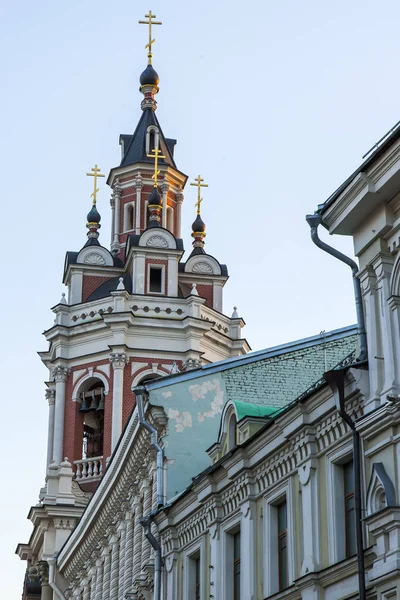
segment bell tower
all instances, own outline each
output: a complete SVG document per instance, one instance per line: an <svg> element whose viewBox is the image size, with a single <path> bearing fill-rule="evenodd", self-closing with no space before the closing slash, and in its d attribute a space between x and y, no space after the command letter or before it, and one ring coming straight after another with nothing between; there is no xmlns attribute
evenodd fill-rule
<svg viewBox="0 0 400 600"><path fill-rule="evenodd" d="M66 252L63 281L68 291L53 309L56 323L44 333L49 344L48 350L39 354L48 368L49 426L47 465L56 468L68 457L76 481L84 491L93 491L100 481L135 402L131 388L151 378L160 377L247 352L250 347L240 334L244 323L236 312L230 317L223 314L223 288L228 278L227 267L205 252L206 227L200 215L201 191L208 186L199 175L191 185L197 188L197 214L192 228L193 248L187 260L183 260L184 246L181 237L181 213L184 188L188 178L177 168L174 157L175 139L165 137L156 115L155 97L159 90L159 77L152 65L152 26L160 24L150 11L144 22L149 26L148 63L140 77L141 115L134 133L120 135L121 163L110 171L107 182L111 189L111 243L109 249L100 242L101 217L98 209L103 193L101 183L104 175L97 164L86 174L93 178L92 204L87 217L87 240L79 251Z"/></svg>

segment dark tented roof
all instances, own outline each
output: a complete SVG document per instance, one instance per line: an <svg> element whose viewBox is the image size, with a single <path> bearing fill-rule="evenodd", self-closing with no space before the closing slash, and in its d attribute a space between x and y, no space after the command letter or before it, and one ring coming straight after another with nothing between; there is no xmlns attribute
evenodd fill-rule
<svg viewBox="0 0 400 600"><path fill-rule="evenodd" d="M138 162L153 162L153 159L147 157L146 150L146 133L149 126L153 125L157 127L159 131L159 146L162 153L165 157L164 159L159 159L160 164L166 164L172 167L176 168L173 156L173 150L176 140L166 139L162 131L155 113L152 109L145 109L143 112L135 131L132 136L124 134L120 136L120 143L122 142L125 151L120 166L124 166L134 164Z"/></svg>

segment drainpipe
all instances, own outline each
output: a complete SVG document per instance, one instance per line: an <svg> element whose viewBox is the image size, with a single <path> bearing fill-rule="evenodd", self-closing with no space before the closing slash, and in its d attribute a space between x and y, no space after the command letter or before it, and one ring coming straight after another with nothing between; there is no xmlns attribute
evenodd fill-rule
<svg viewBox="0 0 400 600"><path fill-rule="evenodd" d="M359 600L366 600L365 577L362 520L362 505L361 482L361 459L360 436L358 431L356 430L355 423L345 409L345 399L344 386L345 370L332 370L325 373L324 376L333 393L337 393L339 401L339 413L341 417L347 424L352 431L353 435L353 453L354 475L355 505L355 513L356 521L355 525L356 531L357 561L358 567Z"/></svg>
<svg viewBox="0 0 400 600"><path fill-rule="evenodd" d="M66 600L66 599L64 595L58 587L55 581L55 572L56 556L53 557L48 559L47 560L49 567L49 584L55 593L57 598L60 600Z"/></svg>
<svg viewBox="0 0 400 600"><path fill-rule="evenodd" d="M147 391L145 386L137 386L132 389L136 396L136 402L138 410L138 415L139 423L149 431L151 435L151 442L157 453L157 470L156 474L157 490L157 508L161 507L164 503L163 488L163 450L158 442L158 434L157 429L146 420L144 415L143 400L143 396ZM151 512L149 515L142 517L141 522L146 537L155 551L155 567L154 590L154 600L161 600L161 547L159 543L153 535L151 531L151 524L154 515Z"/></svg>
<svg viewBox="0 0 400 600"><path fill-rule="evenodd" d="M360 362L367 360L368 356L366 335L364 313L363 307L360 282L357 276L359 268L355 261L345 255L336 249L323 242L318 236L318 226L321 224L322 218L319 214L315 213L316 214L306 216L306 220L311 229L311 238L315 245L329 254L348 265L352 270L356 310L358 330L359 348L360 352L357 361Z"/></svg>

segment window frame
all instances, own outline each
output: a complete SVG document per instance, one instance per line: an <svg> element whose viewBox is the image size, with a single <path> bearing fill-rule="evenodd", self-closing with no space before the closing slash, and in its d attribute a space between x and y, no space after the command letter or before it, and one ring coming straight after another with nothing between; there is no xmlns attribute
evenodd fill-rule
<svg viewBox="0 0 400 600"><path fill-rule="evenodd" d="M348 558L346 550L345 504L344 495L344 473L343 466L353 459L352 439L348 439L326 455L326 474L327 506L328 542L329 564L334 564Z"/></svg>
<svg viewBox="0 0 400 600"><path fill-rule="evenodd" d="M162 265L149 263L147 266L147 293L150 294L161 295L165 295L165 265ZM159 292L151 291L150 287L151 269L156 269L161 271L161 291Z"/></svg>
<svg viewBox="0 0 400 600"><path fill-rule="evenodd" d="M196 596L196 587L197 583L196 579L196 564L199 560L200 592L199 596L200 600L207 600L206 591L208 587L207 575L207 570L205 569L206 551L206 536L202 535L201 537L193 541L183 552L183 600L195 600Z"/></svg>
<svg viewBox="0 0 400 600"><path fill-rule="evenodd" d="M123 233L133 231L135 228L135 201L131 201L124 204ZM130 207L132 211L132 227L130 228L127 227L128 223L127 224L128 218L128 214Z"/></svg>
<svg viewBox="0 0 400 600"><path fill-rule="evenodd" d="M263 591L264 597L280 592L279 572L278 557L278 507L284 502L286 502L287 528L286 532L287 542L287 587L291 586L295 578L295 564L294 529L294 515L293 476L289 476L287 479L281 482L270 490L264 496L263 514L265 515L263 521L264 526L263 529L263 546L266 550L263 558L265 575L263 585Z"/></svg>

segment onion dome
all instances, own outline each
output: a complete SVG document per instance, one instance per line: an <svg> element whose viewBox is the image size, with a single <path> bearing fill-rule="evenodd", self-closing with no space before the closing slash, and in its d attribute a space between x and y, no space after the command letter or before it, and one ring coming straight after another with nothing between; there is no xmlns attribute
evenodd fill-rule
<svg viewBox="0 0 400 600"><path fill-rule="evenodd" d="M206 229L206 226L201 217L200 213L198 213L196 218L192 225L192 231L195 232L200 232L204 233Z"/></svg>
<svg viewBox="0 0 400 600"><path fill-rule="evenodd" d="M96 204L93 204L93 205L90 211L87 215L87 219L88 223L94 223L99 224L101 220L101 217L97 209Z"/></svg>
<svg viewBox="0 0 400 600"><path fill-rule="evenodd" d="M162 199L157 187L153 187L153 189L148 198L148 206L162 206Z"/></svg>
<svg viewBox="0 0 400 600"><path fill-rule="evenodd" d="M151 64L150 63L142 73L140 77L140 86L149 85L157 86L159 82L159 77L157 73Z"/></svg>

